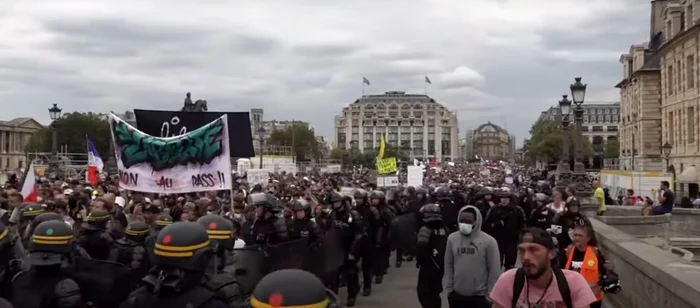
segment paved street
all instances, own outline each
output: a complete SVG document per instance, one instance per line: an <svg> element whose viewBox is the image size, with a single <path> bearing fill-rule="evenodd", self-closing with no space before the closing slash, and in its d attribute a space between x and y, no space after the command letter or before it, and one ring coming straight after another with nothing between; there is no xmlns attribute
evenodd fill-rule
<svg viewBox="0 0 700 308"><path fill-rule="evenodd" d="M371 296L365 297L360 294L358 297L356 307L369 308L383 308L387 307L414 308L420 307L415 290L417 281L418 269L415 268L415 261L411 262L405 262L401 268L390 267L388 276L385 276L384 281L381 285L373 285L373 292ZM339 296L340 300L344 302L346 298L345 288L341 288ZM394 264L393 257L391 263ZM446 307L446 303L442 306Z"/></svg>

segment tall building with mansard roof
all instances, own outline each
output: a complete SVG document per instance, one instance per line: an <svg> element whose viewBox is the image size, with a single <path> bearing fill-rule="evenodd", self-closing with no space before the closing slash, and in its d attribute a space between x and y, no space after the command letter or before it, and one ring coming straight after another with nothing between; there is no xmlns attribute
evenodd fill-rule
<svg viewBox="0 0 700 308"><path fill-rule="evenodd" d="M387 142L410 157L420 159L436 158L441 161L447 161L459 159L458 122L456 112L451 111L431 97L421 94L409 94L399 91L392 91L377 95L365 95L343 109L340 115L335 117L335 145L341 149L356 149L362 152L375 151L379 146L382 135Z"/></svg>

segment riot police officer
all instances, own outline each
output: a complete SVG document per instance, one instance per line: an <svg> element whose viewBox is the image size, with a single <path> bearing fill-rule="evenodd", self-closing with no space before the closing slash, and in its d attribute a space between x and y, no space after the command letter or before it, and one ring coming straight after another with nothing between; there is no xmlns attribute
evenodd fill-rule
<svg viewBox="0 0 700 308"><path fill-rule="evenodd" d="M391 253L391 248L389 245L388 239L389 231L393 224L393 218L394 216L390 208L386 205L385 194L381 191L374 190L369 196L371 205L372 207L376 208L379 214L379 225L377 226L375 244L376 249L374 249L375 257L374 259L375 263L373 273L375 277L375 283L380 285L383 281L383 277L387 272L389 265L389 260Z"/></svg>
<svg viewBox="0 0 700 308"><path fill-rule="evenodd" d="M225 269L227 262L227 253L234 249L233 223L225 217L217 215L205 215L196 221L206 229L214 254L212 261L207 272L211 275L207 285L211 290L222 295L232 307L239 307L243 305L244 301L242 289L235 276L231 271Z"/></svg>
<svg viewBox="0 0 700 308"><path fill-rule="evenodd" d="M187 222L178 222L166 227L160 232L156 241L153 257L154 266L142 280L145 285L132 292L120 307L125 308L139 308L162 307L185 308L191 307L212 308L221 308L230 307L223 296L211 291L207 284L206 269L209 265L214 254L206 229L197 223Z"/></svg>
<svg viewBox="0 0 700 308"><path fill-rule="evenodd" d="M46 212L35 217L31 222L30 227L34 230L42 222L54 220L63 222L67 224L73 228L70 224L64 221L62 216L56 213L51 212ZM89 258L89 256L85 250L78 244L77 240L73 239L70 242L71 247L70 251L69 258L64 266L69 266L74 264L75 258L80 257L84 257Z"/></svg>
<svg viewBox="0 0 700 308"><path fill-rule="evenodd" d="M444 257L449 229L445 227L443 222L444 216L439 206L435 204L427 204L421 210L424 225L419 230L417 238L417 265L419 268L417 291L418 298L420 303L423 308L441 308L441 303L442 281L444 273Z"/></svg>
<svg viewBox="0 0 700 308"><path fill-rule="evenodd" d="M115 246L110 255L110 261L121 263L129 267L137 277L143 277L147 272L149 268L148 255L145 242L151 231L150 226L144 222L140 221L133 221L128 224L126 229L124 232L124 237L117 240Z"/></svg>
<svg viewBox="0 0 700 308"><path fill-rule="evenodd" d="M526 222L525 212L518 206L512 203L513 195L510 191L499 191L497 194L500 199L500 203L496 206L492 207L487 214L486 221L486 225L488 228L488 233L497 240L501 257L501 262L506 270L514 267L517 257L517 247L521 230L525 228Z"/></svg>
<svg viewBox="0 0 700 308"><path fill-rule="evenodd" d="M82 229L82 233L79 237L78 242L81 247L89 254L91 258L99 260L107 260L109 257L115 242L111 235L107 232L107 224L113 217L105 210L95 210L90 213L87 218L87 226Z"/></svg>
<svg viewBox="0 0 700 308"><path fill-rule="evenodd" d="M363 282L363 296L367 296L371 295L372 289L372 276L376 259L376 248L380 246L381 228L381 218L378 209L374 206L370 206L368 198L369 194L363 189L356 189L353 194L356 201L356 209L362 217L365 239L362 246L361 253L361 266ZM358 200L362 200L357 204ZM380 201L375 198L374 200Z"/></svg>
<svg viewBox="0 0 700 308"><path fill-rule="evenodd" d="M362 250L362 243L365 234L364 225L360 213L353 209L347 200L343 196L336 192L332 192L329 197L332 209L329 218L332 222L332 225L341 228L343 233L343 245L346 257L340 270L344 276L347 282L347 295L346 306L351 307L355 305L357 295L360 289L359 282L357 262ZM337 293L339 284L339 279L340 275L335 275L328 284L332 291Z"/></svg>
<svg viewBox="0 0 700 308"><path fill-rule="evenodd" d="M70 278L71 274L62 265L67 260L71 247L70 242L73 237L73 229L63 221L51 220L41 223L36 227L28 245L30 269L16 275L12 280L13 305L17 308L76 308L84 305L81 295L80 288L76 282Z"/></svg>
<svg viewBox="0 0 700 308"><path fill-rule="evenodd" d="M440 187L436 189L436 194L437 204L440 206L443 217L443 223L448 229L450 233L458 231L457 220L460 208L461 207L452 200L451 193L449 189L445 187Z"/></svg>
<svg viewBox="0 0 700 308"><path fill-rule="evenodd" d="M255 243L245 243L249 245L258 244L269 245L273 245L287 241L289 237L287 226L284 219L279 218L275 215L281 210L278 206L276 197L270 194L264 193L254 193L249 196L251 202L256 208L257 219L252 228L252 238Z"/></svg>
<svg viewBox="0 0 700 308"><path fill-rule="evenodd" d="M11 233L10 229L0 222L0 260L4 260L4 262L0 263L0 297L3 298L11 299L12 293L12 278L18 273L27 270L27 257L21 242L17 240L15 235Z"/></svg>
<svg viewBox="0 0 700 308"><path fill-rule="evenodd" d="M17 229L21 237L22 243L26 248L28 245L33 231L31 228L31 222L38 216L46 212L46 208L43 204L35 203L30 203L21 208L21 216L19 224Z"/></svg>
<svg viewBox="0 0 700 308"><path fill-rule="evenodd" d="M290 239L308 238L309 243L315 243L324 236L315 221L311 220L311 208L308 202L304 199L298 199L291 202L291 208L293 212L293 218L288 224Z"/></svg>
<svg viewBox="0 0 700 308"><path fill-rule="evenodd" d="M169 225L173 224L173 218L168 214L160 214L156 219L154 229L149 235L146 239L146 244L145 246L149 252L153 251L158 234L162 229Z"/></svg>
<svg viewBox="0 0 700 308"><path fill-rule="evenodd" d="M250 306L253 308L267 308L271 307L280 308L305 307L332 308L339 308L340 304L335 293L325 288L322 282L319 278L308 272L297 269L285 269L273 272L265 276L256 287L250 300Z"/></svg>

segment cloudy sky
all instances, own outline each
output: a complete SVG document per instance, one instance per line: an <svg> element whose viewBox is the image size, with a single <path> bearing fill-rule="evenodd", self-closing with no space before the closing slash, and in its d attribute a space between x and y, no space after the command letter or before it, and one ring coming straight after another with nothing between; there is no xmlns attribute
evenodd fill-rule
<svg viewBox="0 0 700 308"><path fill-rule="evenodd" d="M588 83L587 101L619 101L619 94L613 86L621 79L620 54L628 51L630 45L648 40L650 1L616 0L293 0L106 1L43 0L39 1L4 0L0 2L0 104L3 120L25 116L34 117L44 124L49 122L47 109L55 102L66 111L122 112L134 108L159 109L180 109L186 92L193 92L193 99L208 99L210 110L235 111L265 108L265 119L308 120L322 136L333 136L333 116L361 95L362 75L372 81L365 93L374 94L394 90L423 93L426 74L433 81L427 93L450 108L458 109L461 133L488 120L505 126L521 140L541 111L556 103L576 75Z"/></svg>

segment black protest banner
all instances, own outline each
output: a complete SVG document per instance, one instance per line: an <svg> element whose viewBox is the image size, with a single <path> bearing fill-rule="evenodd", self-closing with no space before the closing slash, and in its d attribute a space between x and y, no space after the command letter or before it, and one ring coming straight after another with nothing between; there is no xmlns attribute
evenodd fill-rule
<svg viewBox="0 0 700 308"><path fill-rule="evenodd" d="M161 137L172 137L184 134L208 124L225 114L228 119L228 133L230 148L230 157L246 158L255 156L253 145L250 120L248 112L191 112L148 110L135 109L134 111L138 129L143 132L152 136Z"/></svg>

